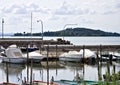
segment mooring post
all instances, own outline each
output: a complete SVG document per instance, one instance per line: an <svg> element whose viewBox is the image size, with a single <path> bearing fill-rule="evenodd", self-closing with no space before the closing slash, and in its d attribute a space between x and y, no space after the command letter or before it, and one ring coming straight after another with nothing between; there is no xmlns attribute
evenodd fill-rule
<svg viewBox="0 0 120 85"><path fill-rule="evenodd" d="M99 56L98 47L97 50L96 54L97 58L97 62L99 63Z"/></svg>
<svg viewBox="0 0 120 85"><path fill-rule="evenodd" d="M27 51L27 83L29 80L29 66L28 68L29 60L29 56L28 47L28 43L26 47Z"/></svg>
<svg viewBox="0 0 120 85"><path fill-rule="evenodd" d="M27 51L27 65L29 62L29 55L28 44L27 45L27 49L26 47Z"/></svg>
<svg viewBox="0 0 120 85"><path fill-rule="evenodd" d="M85 62L85 45L83 45L83 62Z"/></svg>
<svg viewBox="0 0 120 85"><path fill-rule="evenodd" d="M41 44L39 47L40 55L41 53Z"/></svg>
<svg viewBox="0 0 120 85"><path fill-rule="evenodd" d="M58 53L57 49L58 51L58 46L56 44L56 76L57 74L57 62L58 56L57 51Z"/></svg>
<svg viewBox="0 0 120 85"><path fill-rule="evenodd" d="M47 85L49 85L49 69L48 62L49 50L49 45L47 45Z"/></svg>
<svg viewBox="0 0 120 85"><path fill-rule="evenodd" d="M102 45L100 43L100 49L99 47L100 53L100 61L102 58Z"/></svg>

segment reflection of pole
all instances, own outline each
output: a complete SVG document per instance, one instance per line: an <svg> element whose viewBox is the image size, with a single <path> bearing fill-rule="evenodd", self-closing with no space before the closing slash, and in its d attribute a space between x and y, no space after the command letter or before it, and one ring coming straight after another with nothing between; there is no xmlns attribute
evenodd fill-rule
<svg viewBox="0 0 120 85"><path fill-rule="evenodd" d="M32 78L33 78L32 74L33 68L32 70L33 66L33 62L31 58L31 69L30 80L30 85L32 85Z"/></svg>
<svg viewBox="0 0 120 85"><path fill-rule="evenodd" d="M6 65L7 75L6 73L7 76L6 81L7 79L7 83L9 83L9 78L8 74L9 76L8 64L7 62Z"/></svg>
<svg viewBox="0 0 120 85"><path fill-rule="evenodd" d="M102 68L101 65L97 59L98 71L98 80L102 80L101 72Z"/></svg>
<svg viewBox="0 0 120 85"><path fill-rule="evenodd" d="M4 19L2 19L2 38L4 38Z"/></svg>
<svg viewBox="0 0 120 85"><path fill-rule="evenodd" d="M76 24L65 24L63 28L63 39L64 41L65 32L65 28L69 25L78 25Z"/></svg>

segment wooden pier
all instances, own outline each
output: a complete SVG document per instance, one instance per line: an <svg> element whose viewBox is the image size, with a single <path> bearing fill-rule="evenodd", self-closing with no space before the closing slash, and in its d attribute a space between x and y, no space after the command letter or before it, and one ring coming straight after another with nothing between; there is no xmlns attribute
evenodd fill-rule
<svg viewBox="0 0 120 85"><path fill-rule="evenodd" d="M120 51L120 45L49 45L49 49L51 50L51 51L56 49L66 51L74 50L79 51L82 49L89 49L97 51L97 50L108 51ZM45 49L46 47L47 49L48 45L44 45Z"/></svg>
<svg viewBox="0 0 120 85"><path fill-rule="evenodd" d="M72 44L68 41L67 41L60 39L55 40L57 41L53 40L43 40L40 38L0 38L0 45L6 48L11 45L15 44L19 47L26 47L28 45L37 45L35 46L39 47L43 44L44 45L49 45L47 44L52 45L56 45L54 44L61 45L63 44L66 45L64 44L68 45Z"/></svg>
<svg viewBox="0 0 120 85"><path fill-rule="evenodd" d="M0 45L6 48L11 45L15 44L19 47L27 47L29 45L36 45L38 49L39 48L40 48L42 44L46 50L49 45L49 50L51 51L55 51L57 48L57 51L61 51L59 50L66 51L75 50L79 51L81 49L88 49L95 50L110 51L120 51L120 45L73 45L69 42L71 41L67 41L60 39L60 38L55 41L56 40L43 40L40 38L0 38Z"/></svg>

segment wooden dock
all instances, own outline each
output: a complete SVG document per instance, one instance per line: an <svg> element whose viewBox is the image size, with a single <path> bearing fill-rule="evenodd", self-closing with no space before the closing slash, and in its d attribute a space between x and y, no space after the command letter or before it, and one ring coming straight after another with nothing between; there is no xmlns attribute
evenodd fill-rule
<svg viewBox="0 0 120 85"><path fill-rule="evenodd" d="M120 45L50 45L44 45L45 48L48 48L48 46L50 47L49 48L50 51L55 50L57 49L58 51L61 50L65 52L66 51L74 50L79 51L82 49L88 49L96 51L98 50L107 51L120 51Z"/></svg>
<svg viewBox="0 0 120 85"><path fill-rule="evenodd" d="M15 44L19 47L26 47L28 45L37 45L35 46L39 47L43 44L46 45L50 44L48 45L56 45L54 44L60 45L65 44L63 45L68 44L66 45L72 44L68 41L67 41L60 39L55 40L57 41L53 40L43 40L40 38L0 38L0 45L6 48L11 45Z"/></svg>
<svg viewBox="0 0 120 85"><path fill-rule="evenodd" d="M96 51L112 51L112 52L116 51L120 52L120 45L73 45L69 42L71 41L67 41L60 39L55 40L57 41L53 40L43 40L40 38L0 38L0 45L6 48L9 46L13 44L15 44L19 47L26 47L27 49L28 45L36 45L39 50L43 50L41 46L45 47L44 48L44 52L45 50L46 52L49 47L49 52L55 52L53 53L60 52L61 55L61 52L64 52L72 50L80 51L82 49L88 49Z"/></svg>

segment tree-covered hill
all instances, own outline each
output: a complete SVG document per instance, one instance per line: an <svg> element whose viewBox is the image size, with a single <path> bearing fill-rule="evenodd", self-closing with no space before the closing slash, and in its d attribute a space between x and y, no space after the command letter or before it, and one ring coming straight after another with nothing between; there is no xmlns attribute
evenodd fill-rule
<svg viewBox="0 0 120 85"><path fill-rule="evenodd" d="M85 28L68 28L68 29L57 31L53 31L55 32L51 31L45 32L42 34L45 36L120 36L120 34L119 33L115 33L114 31L114 33L110 32L106 32L101 30L96 30ZM22 33L15 33L14 36L29 36L32 34L28 33L24 33L26 32ZM36 36L41 36L41 33L34 33L31 35Z"/></svg>

